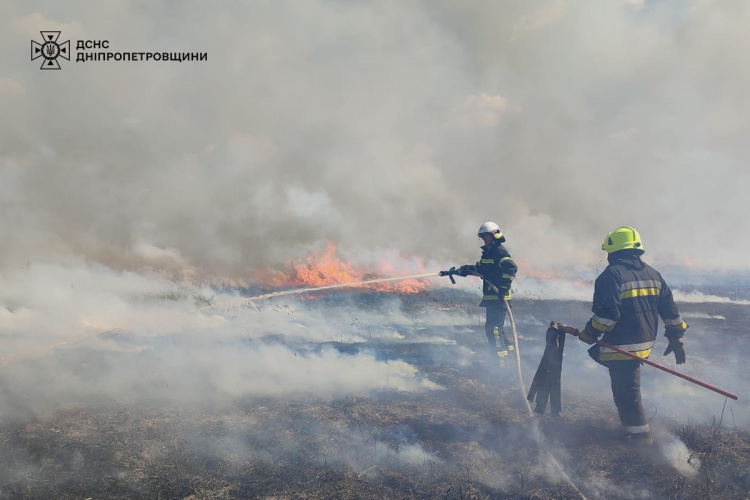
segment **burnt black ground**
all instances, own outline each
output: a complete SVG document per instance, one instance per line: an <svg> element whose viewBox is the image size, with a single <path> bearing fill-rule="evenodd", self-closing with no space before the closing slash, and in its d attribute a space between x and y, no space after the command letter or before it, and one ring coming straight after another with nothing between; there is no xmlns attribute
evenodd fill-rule
<svg viewBox="0 0 750 500"><path fill-rule="evenodd" d="M355 394L329 401L310 395L288 398L242 398L217 407L168 407L155 400L121 405L115 396L108 402L75 401L40 414L26 414L0 423L0 447L4 464L0 473L0 499L70 498L189 499L264 498L337 498L556 499L581 498L555 471L545 453L551 453L587 498L703 499L708 498L747 499L750 488L750 437L746 402L723 406L724 398L701 395L694 413L685 415L681 406L671 410L669 391L682 390L681 381L661 397L659 386L673 387L665 376L644 372L644 397L660 439L680 439L689 449L696 474L683 474L656 449L639 449L624 441L609 391L606 371L588 367L583 347L569 340L563 373L563 413L560 418L538 416L536 425L528 420L514 366L498 367L484 356L485 341L475 295L459 292L438 291L402 298L401 310L419 319L436 310L455 312L455 323L434 327L441 336L455 339L455 345L410 341L408 331L403 341L333 342L303 345L300 349L336 348L344 355L365 350L384 360L403 360L417 367L420 375L442 386L443 390L412 393L388 391L366 397ZM691 324L687 346L702 374L718 382L724 373L746 373L748 306L732 304L685 304L680 306ZM517 300L513 307L520 335L525 378L528 385L541 355L546 324L555 319L580 326L588 319L588 304L575 301ZM388 299L382 294L361 293L345 298L360 308L377 311ZM101 366L87 365L93 376L105 366L106 353L85 353L80 345L55 352L56 356L102 359ZM747 400L746 380L720 380ZM336 307L343 298L330 293L311 307ZM454 361L454 354L461 347L475 352L465 364ZM116 356L142 356L135 351Z"/></svg>

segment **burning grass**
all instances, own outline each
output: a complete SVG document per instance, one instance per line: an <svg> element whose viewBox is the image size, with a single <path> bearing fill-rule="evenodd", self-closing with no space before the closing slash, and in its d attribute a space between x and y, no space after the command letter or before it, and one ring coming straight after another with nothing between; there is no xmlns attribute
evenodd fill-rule
<svg viewBox="0 0 750 500"><path fill-rule="evenodd" d="M302 288L345 284L391 277L402 273L395 273L393 268L388 262L382 261L372 269L361 269L338 258L336 254L336 245L330 241L325 250L318 254L310 256L302 261L294 261L289 263L290 271L278 271L270 275L258 277L260 282L272 287L281 288L295 287ZM382 292L389 292L401 294L414 294L422 292L428 287L424 280L412 279L398 280L400 281L375 283L367 285L366 289ZM425 273L424 269L420 266L419 273Z"/></svg>

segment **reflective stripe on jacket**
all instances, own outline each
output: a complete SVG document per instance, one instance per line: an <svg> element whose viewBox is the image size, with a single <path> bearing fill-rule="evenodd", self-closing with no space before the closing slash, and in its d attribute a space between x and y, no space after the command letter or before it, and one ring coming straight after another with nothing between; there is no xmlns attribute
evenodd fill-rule
<svg viewBox="0 0 750 500"><path fill-rule="evenodd" d="M596 339L603 334L602 341L628 351L642 358L648 358L651 353L657 333L659 315L664 320L666 331L665 335L670 338L681 338L688 326L680 316L670 288L658 272L640 259L640 250L624 250L610 254L608 266L596 280L592 311L593 315L586 325L586 332ZM628 360L632 358L606 348L596 345L592 357L598 350L598 361Z"/></svg>
<svg viewBox="0 0 750 500"><path fill-rule="evenodd" d="M486 307L488 304L502 302L503 298L507 299L511 299L511 285L517 271L517 267L511 258L508 251L502 244L500 240L495 240L489 245L482 246L482 255L480 260L476 263L477 271L484 277L483 288L483 299L479 306ZM491 287L488 283L492 283L500 292L500 294Z"/></svg>

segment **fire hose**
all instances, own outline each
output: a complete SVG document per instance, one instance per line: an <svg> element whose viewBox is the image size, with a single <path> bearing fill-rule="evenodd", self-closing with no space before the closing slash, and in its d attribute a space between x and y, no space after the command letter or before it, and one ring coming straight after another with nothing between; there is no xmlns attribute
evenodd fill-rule
<svg viewBox="0 0 750 500"><path fill-rule="evenodd" d="M587 500L587 498L580 490L570 478L561 465L554 457L550 451L546 448L541 429L539 427L537 419L526 396L526 391L522 372L518 336L515 322L512 311L507 300L503 298L510 321L514 340L516 364L519 386L531 423L531 435L546 457L566 483L578 493L583 500ZM484 279L484 276L479 273L474 269L470 269L465 271L453 267L447 271L440 271L439 276L448 276L453 284L455 283L454 275L464 276L471 275ZM499 289L494 284L487 280L484 280L495 293L499 293Z"/></svg>

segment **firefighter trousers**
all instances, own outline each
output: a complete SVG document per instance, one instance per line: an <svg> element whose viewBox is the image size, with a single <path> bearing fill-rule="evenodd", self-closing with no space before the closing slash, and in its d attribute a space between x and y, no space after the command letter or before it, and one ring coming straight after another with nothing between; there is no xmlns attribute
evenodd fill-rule
<svg viewBox="0 0 750 500"><path fill-rule="evenodd" d="M650 428L645 415L645 411L642 404L640 386L640 362L635 360L618 360L608 362L613 398L617 408L621 422L625 428L627 435L632 438L650 438Z"/></svg>
<svg viewBox="0 0 750 500"><path fill-rule="evenodd" d="M513 344L503 331L503 327L507 313L505 301L500 301L496 304L490 304L485 307L486 313L485 331L492 356L497 356L502 357L507 356L509 349L511 352L514 348Z"/></svg>

